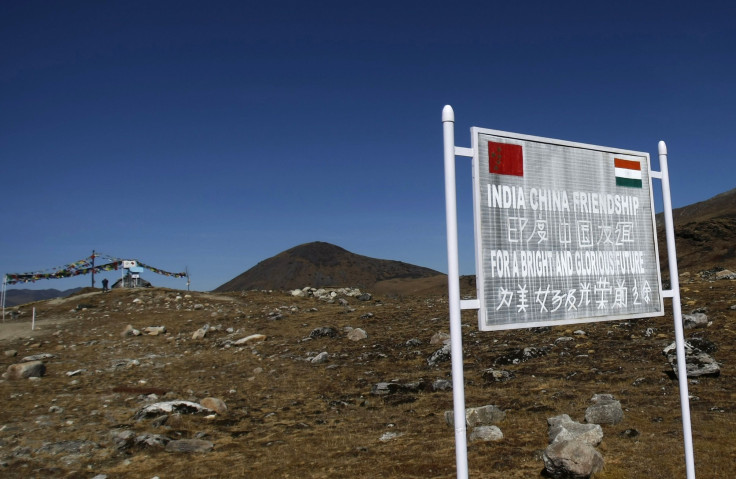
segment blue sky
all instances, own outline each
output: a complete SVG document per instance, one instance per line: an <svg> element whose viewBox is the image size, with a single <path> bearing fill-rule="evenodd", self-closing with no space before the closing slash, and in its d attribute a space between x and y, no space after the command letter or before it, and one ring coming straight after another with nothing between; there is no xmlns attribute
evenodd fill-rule
<svg viewBox="0 0 736 479"><path fill-rule="evenodd" d="M735 6L730 2L489 2L376 1L372 2L25 2L4 2L0 19L0 190L3 197L0 274L38 271L83 259L94 250L117 257L134 258L167 271L191 270L193 290L211 290L272 255L299 244L318 240L334 243L358 254L413 263L447 272L441 110L448 103L455 109L457 146L470 146L469 127L475 126L649 152L657 169L657 141L668 143L673 203L678 208L735 188L733 130L736 120ZM458 158L461 274L473 274L471 181L469 160ZM64 289L91 284L88 276L15 286ZM147 273L142 276L158 286L185 288L185 282Z"/></svg>

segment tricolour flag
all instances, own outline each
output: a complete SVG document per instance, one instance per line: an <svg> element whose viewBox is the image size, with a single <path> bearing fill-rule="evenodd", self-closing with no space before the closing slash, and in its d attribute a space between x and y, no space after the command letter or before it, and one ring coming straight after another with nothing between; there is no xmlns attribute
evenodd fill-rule
<svg viewBox="0 0 736 479"><path fill-rule="evenodd" d="M616 184L618 186L642 188L642 182L641 163L638 161L615 158L614 160Z"/></svg>
<svg viewBox="0 0 736 479"><path fill-rule="evenodd" d="M489 166L489 173L518 176L523 176L523 151L521 145L508 144L489 141L488 144Z"/></svg>

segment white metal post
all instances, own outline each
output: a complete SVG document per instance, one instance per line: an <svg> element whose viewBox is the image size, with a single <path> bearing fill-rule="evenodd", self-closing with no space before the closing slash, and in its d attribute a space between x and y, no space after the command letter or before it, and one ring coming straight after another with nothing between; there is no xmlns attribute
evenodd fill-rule
<svg viewBox="0 0 736 479"><path fill-rule="evenodd" d="M442 114L443 128L446 213L448 267L448 285L451 343L454 423L456 451L456 466L458 479L467 479L468 473L463 366L461 313L459 279L458 239L455 164L454 111L450 105L445 105Z"/></svg>
<svg viewBox="0 0 736 479"><path fill-rule="evenodd" d="M660 141L658 147L662 186L665 226L669 265L676 344L677 365L685 450L687 479L695 479L693 446L692 439L686 362L679 281L675 242L667 158L667 149L664 141Z"/></svg>
<svg viewBox="0 0 736 479"><path fill-rule="evenodd" d="M4 323L5 317L5 310L6 298L6 294L7 276L3 275L2 290L2 320Z"/></svg>
<svg viewBox="0 0 736 479"><path fill-rule="evenodd" d="M36 313L36 309L37 308L33 307L32 312L32 330L35 330L35 323Z"/></svg>

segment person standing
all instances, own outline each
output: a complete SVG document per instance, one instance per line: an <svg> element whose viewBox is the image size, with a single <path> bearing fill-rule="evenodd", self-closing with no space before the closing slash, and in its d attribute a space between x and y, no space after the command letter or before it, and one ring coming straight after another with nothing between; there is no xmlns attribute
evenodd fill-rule
<svg viewBox="0 0 736 479"><path fill-rule="evenodd" d="M102 280L103 292L109 291L108 290L108 280L109 279L105 278Z"/></svg>

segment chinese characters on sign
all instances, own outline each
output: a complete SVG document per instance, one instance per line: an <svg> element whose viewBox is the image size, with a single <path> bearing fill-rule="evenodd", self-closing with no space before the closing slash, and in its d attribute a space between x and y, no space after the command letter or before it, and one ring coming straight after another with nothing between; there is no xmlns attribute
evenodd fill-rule
<svg viewBox="0 0 736 479"><path fill-rule="evenodd" d="M512 134L474 128L474 195L476 234L477 281L480 305L480 329L488 330L663 315L660 277L651 191L649 185L649 154Z"/></svg>

